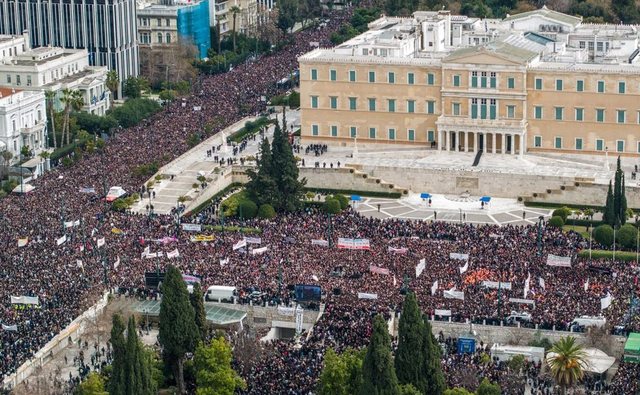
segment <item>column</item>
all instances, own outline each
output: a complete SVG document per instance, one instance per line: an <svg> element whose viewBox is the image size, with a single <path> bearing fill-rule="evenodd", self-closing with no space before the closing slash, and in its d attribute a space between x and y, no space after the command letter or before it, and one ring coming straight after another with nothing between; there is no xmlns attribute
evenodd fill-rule
<svg viewBox="0 0 640 395"><path fill-rule="evenodd" d="M468 142L469 136L469 132L462 132L464 136L464 148L465 152L468 152L469 150L469 146Z"/></svg>
<svg viewBox="0 0 640 395"><path fill-rule="evenodd" d="M450 131L446 131L444 132L445 136L444 142L446 151L450 151Z"/></svg>
<svg viewBox="0 0 640 395"><path fill-rule="evenodd" d="M496 154L496 134L494 131L492 134L492 153L495 154Z"/></svg>
<svg viewBox="0 0 640 395"><path fill-rule="evenodd" d="M443 132L440 130L438 130L437 139L437 149L438 151L442 150L443 138Z"/></svg>
<svg viewBox="0 0 640 395"><path fill-rule="evenodd" d="M511 134L511 147L510 153L511 155L515 155L515 134Z"/></svg>
<svg viewBox="0 0 640 395"><path fill-rule="evenodd" d="M477 153L478 151L478 132L473 132L474 140L474 152Z"/></svg>
<svg viewBox="0 0 640 395"><path fill-rule="evenodd" d="M456 143L456 151L461 151L462 141L462 137L463 139L464 132L460 131L457 131L458 135Z"/></svg>
<svg viewBox="0 0 640 395"><path fill-rule="evenodd" d="M520 142L520 155L521 159L524 155L525 153L525 136L526 135L522 134L520 136L519 134Z"/></svg>
<svg viewBox="0 0 640 395"><path fill-rule="evenodd" d="M502 133L501 136L501 154L505 154L506 150L506 137L505 133Z"/></svg>

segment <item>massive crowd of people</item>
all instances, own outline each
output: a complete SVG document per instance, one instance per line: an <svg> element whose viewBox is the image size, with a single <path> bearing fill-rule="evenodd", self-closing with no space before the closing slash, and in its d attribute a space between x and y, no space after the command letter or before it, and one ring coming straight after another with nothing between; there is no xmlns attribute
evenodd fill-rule
<svg viewBox="0 0 640 395"><path fill-rule="evenodd" d="M275 82L296 68L296 58L310 49L311 41L329 46L328 34L339 26L345 16L338 14L325 27L296 33L294 41L276 55L262 57L258 61L237 66L231 72L202 79L200 92L170 105L140 125L116 133L101 152L85 156L69 168L57 168L33 182L34 192L5 198L0 208L0 321L7 329L0 331L0 376L9 375L98 298L106 288L147 296L143 273L161 270L170 263L178 266L184 273L201 276L203 285L232 285L240 289L260 289L271 300L287 300L294 284L316 284L324 289L326 310L301 348L283 340L272 343L260 364L246 368L250 394L302 394L314 390L325 349L366 346L373 315L400 311L405 286L415 291L424 312L433 316L437 308L451 310L453 320L489 321L508 316L511 311L530 313L532 326L566 329L576 316L604 314L608 323L630 330L639 330L638 317L627 317L630 296L638 294L637 275L632 264L619 262L589 262L574 255L586 245L579 235L544 227L539 252L537 227L488 226L365 218L352 211L333 217L329 228L327 217L314 209L280 216L273 220L246 220L243 225L260 227L261 246L268 250L254 255L250 248L235 250L231 247L244 236L236 232L215 233L212 242L191 241L192 234L179 229L173 216L115 213L99 196L115 184L129 191L139 190L144 180L134 175L134 167L154 161L164 164L188 150L187 138L193 133L213 133L247 115L264 110L260 97L275 93ZM443 360L449 383L456 383L453 372L475 362L472 356L465 359L445 352ZM337 237L370 239L370 250L336 249ZM572 268L547 266L547 254L572 257ZM39 305L11 304L10 296L38 296ZM205 224L217 224L218 219L211 212L188 220ZM511 289L493 289L482 286L483 281L510 282ZM498 364L485 375L500 381L506 370ZM465 262L450 257L451 253L468 254L468 271L459 272ZM602 312L599 300L609 294L615 297L611 306ZM444 297L444 290L464 291L464 300ZM332 247L312 245L311 240L331 237ZM628 394L633 381L618 379L622 393ZM623 365L621 376L637 374L635 366ZM424 258L426 270L416 279L416 265ZM531 299L535 304L509 303L509 298ZM376 300L360 300L357 293L376 294ZM389 270L387 274L372 273L370 265ZM179 250L179 258L168 258L166 253ZM81 188L94 188L97 193L83 193ZM523 295L527 277L530 293ZM327 149L313 147L318 156ZM151 258L144 251L163 255Z"/></svg>

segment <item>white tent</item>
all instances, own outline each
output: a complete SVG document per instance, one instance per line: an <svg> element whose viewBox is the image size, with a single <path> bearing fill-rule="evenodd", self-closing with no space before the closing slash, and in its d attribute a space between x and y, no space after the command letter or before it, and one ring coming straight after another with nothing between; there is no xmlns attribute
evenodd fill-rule
<svg viewBox="0 0 640 395"><path fill-rule="evenodd" d="M30 192L35 189L35 187L29 184L25 183L21 184L19 184L11 191L14 193L26 193Z"/></svg>
<svg viewBox="0 0 640 395"><path fill-rule="evenodd" d="M527 361L538 362L544 358L544 348L540 347L521 346L509 345L501 345L496 343L491 348L491 358L497 358L501 361L507 361L517 355L523 355Z"/></svg>
<svg viewBox="0 0 640 395"><path fill-rule="evenodd" d="M587 348L583 350L585 354L585 363L582 369L586 372L594 373L599 374L605 373L615 362L615 358L609 356L601 350L594 348ZM547 361L556 355L555 353L549 352L546 357Z"/></svg>

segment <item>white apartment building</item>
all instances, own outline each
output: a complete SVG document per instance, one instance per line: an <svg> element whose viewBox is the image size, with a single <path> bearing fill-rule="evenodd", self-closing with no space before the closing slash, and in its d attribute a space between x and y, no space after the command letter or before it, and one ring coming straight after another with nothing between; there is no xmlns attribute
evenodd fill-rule
<svg viewBox="0 0 640 395"><path fill-rule="evenodd" d="M98 115L104 115L109 108L110 102L110 92L106 86L106 80L107 68L103 66L89 66L87 50L79 50L49 47L30 48L29 36L26 32L23 36L0 36L0 52L2 56L0 60L0 84L7 87L13 87L17 89L39 91L53 91L57 93L54 105L59 112L62 108L60 101L62 89L80 90L84 97L84 105L82 111Z"/></svg>
<svg viewBox="0 0 640 395"><path fill-rule="evenodd" d="M258 4L256 0L218 0L209 2L210 12L210 26L216 26L216 23L220 23L220 34L230 34L233 30L233 12L230 11L233 7L237 7L241 10L236 16L236 31L242 33L246 34L256 27L258 15Z"/></svg>
<svg viewBox="0 0 640 395"><path fill-rule="evenodd" d="M5 87L0 87L0 152L7 150L13 154L12 164L20 160L22 147L27 145L32 150L35 162L42 162L37 156L46 146L46 105L44 93L36 91L27 91ZM26 167L32 167L27 162ZM42 169L38 169L39 174Z"/></svg>

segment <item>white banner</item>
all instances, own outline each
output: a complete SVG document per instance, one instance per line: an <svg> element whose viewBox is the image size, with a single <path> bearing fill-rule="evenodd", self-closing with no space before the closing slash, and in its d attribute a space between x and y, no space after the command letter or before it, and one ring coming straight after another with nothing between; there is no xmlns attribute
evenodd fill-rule
<svg viewBox="0 0 640 395"><path fill-rule="evenodd" d="M120 257L118 256L116 261L114 263L114 269L118 269L117 268L120 264Z"/></svg>
<svg viewBox="0 0 640 395"><path fill-rule="evenodd" d="M406 254L408 251L408 249L404 247L399 248L395 248L390 246L388 248L388 252L393 253L402 254Z"/></svg>
<svg viewBox="0 0 640 395"><path fill-rule="evenodd" d="M155 258L161 255L158 254L160 253L147 253L146 255L142 255L145 257L149 259L151 258Z"/></svg>
<svg viewBox="0 0 640 395"><path fill-rule="evenodd" d="M433 284L431 288L431 294L433 297L437 291L439 285L439 281L437 279Z"/></svg>
<svg viewBox="0 0 640 395"><path fill-rule="evenodd" d="M19 239L18 240L18 247L23 247L27 245L29 240L28 238L21 238Z"/></svg>
<svg viewBox="0 0 640 395"><path fill-rule="evenodd" d="M17 325L8 325L2 324L2 329L5 331L12 331L17 332Z"/></svg>
<svg viewBox="0 0 640 395"><path fill-rule="evenodd" d="M528 276L526 280L525 279L524 290L524 294L523 298L525 298L526 299L530 289L530 273L528 273Z"/></svg>
<svg viewBox="0 0 640 395"><path fill-rule="evenodd" d="M585 282L583 288L584 286L584 291L587 292L589 288L590 284L589 283L589 277Z"/></svg>
<svg viewBox="0 0 640 395"><path fill-rule="evenodd" d="M295 310L293 307L278 306L277 309L278 314L286 316L294 316Z"/></svg>
<svg viewBox="0 0 640 395"><path fill-rule="evenodd" d="M499 288L504 289L511 290L511 283L509 282L505 282L487 281L483 281L482 285L488 288L498 289Z"/></svg>
<svg viewBox="0 0 640 395"><path fill-rule="evenodd" d="M424 259L421 259L415 269L416 271L416 278L417 278L421 275L424 270L426 266L426 259L422 258Z"/></svg>
<svg viewBox="0 0 640 395"><path fill-rule="evenodd" d="M434 315L439 316L450 316L452 315L452 311L449 309L435 309Z"/></svg>
<svg viewBox="0 0 640 395"><path fill-rule="evenodd" d="M317 239L312 239L311 242L312 245L320 246L324 247L328 247L329 244L327 240Z"/></svg>
<svg viewBox="0 0 640 395"><path fill-rule="evenodd" d="M202 225L200 224L182 223L182 229L185 231L190 231L201 232L202 230Z"/></svg>
<svg viewBox="0 0 640 395"><path fill-rule="evenodd" d="M233 247L232 247L234 251L238 250L238 249L246 247L247 243L245 239L242 239L233 245Z"/></svg>
<svg viewBox="0 0 640 395"><path fill-rule="evenodd" d="M378 295L374 293L366 293L358 292L358 298L361 299L378 299Z"/></svg>
<svg viewBox="0 0 640 395"><path fill-rule="evenodd" d="M229 263L229 258L224 258L226 259L220 259L220 266L223 267Z"/></svg>
<svg viewBox="0 0 640 395"><path fill-rule="evenodd" d="M360 239L342 238L338 238L338 248L343 249L348 249L369 250L370 248L370 243L369 239Z"/></svg>
<svg viewBox="0 0 640 395"><path fill-rule="evenodd" d="M539 286L544 289L546 290L546 286L545 281L542 277L539 277Z"/></svg>
<svg viewBox="0 0 640 395"><path fill-rule="evenodd" d="M456 291L454 286L452 289L443 291L443 296L446 298L464 300L464 292L462 291Z"/></svg>
<svg viewBox="0 0 640 395"><path fill-rule="evenodd" d="M468 254L458 253L450 253L450 259L464 260L468 260L469 259L469 255Z"/></svg>
<svg viewBox="0 0 640 395"><path fill-rule="evenodd" d="M250 244L261 244L261 238L259 237L245 237L246 242Z"/></svg>
<svg viewBox="0 0 640 395"><path fill-rule="evenodd" d="M82 260L78 259L77 258L76 263L77 267L79 268L83 268L83 264Z"/></svg>
<svg viewBox="0 0 640 395"><path fill-rule="evenodd" d="M459 267L460 274L462 274L466 272L468 270L469 266L469 262L467 260L465 264L463 267Z"/></svg>
<svg viewBox="0 0 640 395"><path fill-rule="evenodd" d="M180 255L178 250L177 248L172 251L171 251L166 254L167 258L171 258L170 259L179 257Z"/></svg>
<svg viewBox="0 0 640 395"><path fill-rule="evenodd" d="M611 304L613 299L613 298L609 292L607 295L607 296L601 299L601 310L607 309Z"/></svg>
<svg viewBox="0 0 640 395"><path fill-rule="evenodd" d="M374 265L370 265L369 270L373 273L385 275L389 275L389 269L385 268L382 268Z"/></svg>
<svg viewBox="0 0 640 395"><path fill-rule="evenodd" d="M253 255L257 255L265 253L268 249L268 247L264 246L266 247L257 248L252 250L251 253Z"/></svg>
<svg viewBox="0 0 640 395"><path fill-rule="evenodd" d="M64 227L67 228L72 227L73 225L73 221L65 221L64 223Z"/></svg>
<svg viewBox="0 0 640 395"><path fill-rule="evenodd" d="M39 303L39 299L36 295L36 297L24 296L12 296L10 297L12 305L13 304L23 304L38 305Z"/></svg>
<svg viewBox="0 0 640 395"><path fill-rule="evenodd" d="M97 247L99 248L105 245L105 238L103 237L104 238L97 239Z"/></svg>
<svg viewBox="0 0 640 395"><path fill-rule="evenodd" d="M67 239L65 234L64 236L63 234L63 236L57 239L56 242L56 243L58 246L66 242Z"/></svg>
<svg viewBox="0 0 640 395"><path fill-rule="evenodd" d="M296 334L300 334L302 332L303 318L304 318L303 311L302 307L298 304L295 309L295 316Z"/></svg>
<svg viewBox="0 0 640 395"><path fill-rule="evenodd" d="M548 254L547 261L547 265L551 266L562 267L571 267L571 257L567 257L557 256L552 254Z"/></svg>
<svg viewBox="0 0 640 395"><path fill-rule="evenodd" d="M509 302L523 304L530 304L535 305L535 301L530 299L514 298L509 298Z"/></svg>

